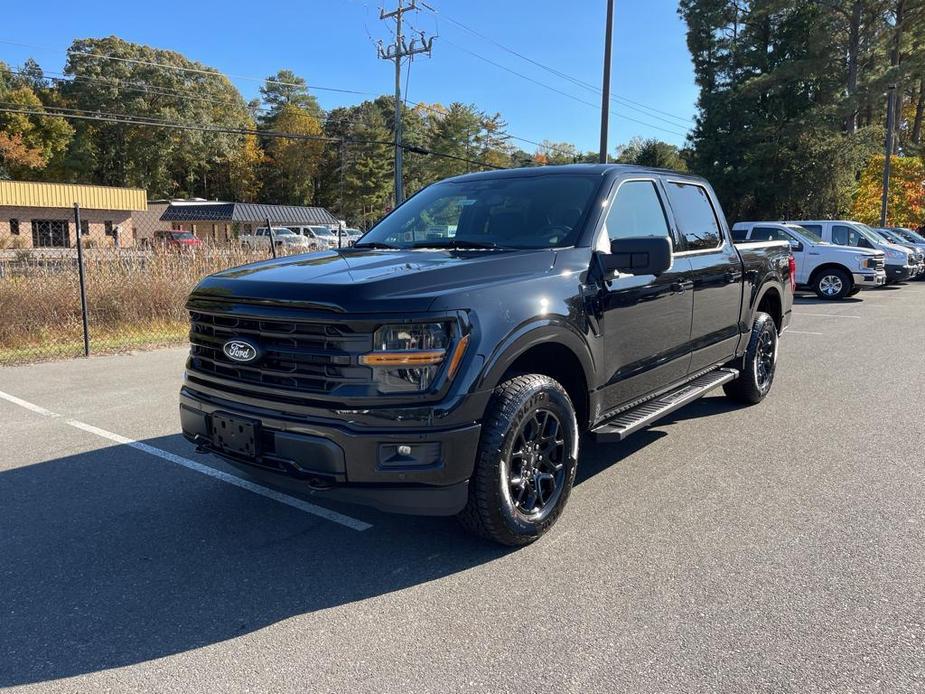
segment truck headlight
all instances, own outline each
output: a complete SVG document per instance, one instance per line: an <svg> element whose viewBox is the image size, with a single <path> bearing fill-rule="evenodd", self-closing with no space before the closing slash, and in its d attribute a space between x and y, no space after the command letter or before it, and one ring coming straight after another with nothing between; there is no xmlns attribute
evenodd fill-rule
<svg viewBox="0 0 925 694"><path fill-rule="evenodd" d="M373 339L373 351L359 357L360 364L372 367L373 379L382 393L419 392L429 389L447 357L452 340L450 327L445 323L419 323L409 324L383 325L375 331ZM457 368L468 341L468 336L463 336L455 343L448 370L450 378Z"/></svg>

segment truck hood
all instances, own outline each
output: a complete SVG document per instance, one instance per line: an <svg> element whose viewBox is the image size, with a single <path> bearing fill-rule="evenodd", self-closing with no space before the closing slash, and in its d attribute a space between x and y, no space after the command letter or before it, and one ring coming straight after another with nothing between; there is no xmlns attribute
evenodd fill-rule
<svg viewBox="0 0 925 694"><path fill-rule="evenodd" d="M547 249L513 250L356 249L346 248L259 262L219 272L203 279L193 291L191 298L233 301L241 300L303 306L314 309L354 313L403 313L427 311L436 298L482 286L548 274L555 263L556 251Z"/></svg>
<svg viewBox="0 0 925 694"><path fill-rule="evenodd" d="M852 246L833 244L825 242L816 245L820 248L834 250L842 252L850 252L858 255L875 256L880 256L884 255L883 251L878 249L869 249Z"/></svg>

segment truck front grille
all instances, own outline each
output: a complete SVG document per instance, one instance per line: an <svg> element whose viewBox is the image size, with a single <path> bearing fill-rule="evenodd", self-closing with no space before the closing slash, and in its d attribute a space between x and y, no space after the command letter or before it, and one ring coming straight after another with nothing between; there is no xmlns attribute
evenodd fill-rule
<svg viewBox="0 0 925 694"><path fill-rule="evenodd" d="M292 320L209 312L195 310L190 312L191 327L190 334L191 349L188 370L192 376L207 380L210 388L267 399L292 400L285 394L331 395L344 388L358 395L371 385L371 369L358 364L358 356L372 350L372 336L371 332L357 332L349 325L337 322ZM245 338L260 348L261 356L252 363L236 363L225 354L223 347L227 341Z"/></svg>
<svg viewBox="0 0 925 694"><path fill-rule="evenodd" d="M882 269L884 266L884 257L880 256L878 257L872 257L867 260L867 264L868 268L875 269Z"/></svg>

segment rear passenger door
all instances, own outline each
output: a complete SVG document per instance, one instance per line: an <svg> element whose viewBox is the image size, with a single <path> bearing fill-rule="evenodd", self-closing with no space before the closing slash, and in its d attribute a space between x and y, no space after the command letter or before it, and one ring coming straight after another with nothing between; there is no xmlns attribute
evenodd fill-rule
<svg viewBox="0 0 925 694"><path fill-rule="evenodd" d="M741 260L725 229L718 204L705 186L693 181L669 179L666 184L670 206L685 246L680 254L691 263L691 276L693 283L693 312L691 332L692 357L689 371L695 372L733 357L740 334L739 322L742 304L743 278Z"/></svg>

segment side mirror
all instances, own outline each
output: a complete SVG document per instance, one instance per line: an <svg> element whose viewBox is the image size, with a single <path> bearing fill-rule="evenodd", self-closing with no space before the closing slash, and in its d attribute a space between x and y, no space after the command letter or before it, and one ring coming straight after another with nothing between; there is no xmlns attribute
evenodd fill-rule
<svg viewBox="0 0 925 694"><path fill-rule="evenodd" d="M672 250L670 240L666 237L633 237L629 238L611 240L611 254L601 253L597 254L603 269L606 273L617 271L634 275L659 275L670 269L672 262Z"/></svg>
<svg viewBox="0 0 925 694"><path fill-rule="evenodd" d="M802 252L804 249L802 242L795 240L790 241L791 252Z"/></svg>
<svg viewBox="0 0 925 694"><path fill-rule="evenodd" d="M858 247L865 248L869 248L867 249L873 248L872 244L865 238L860 238L858 242Z"/></svg>

